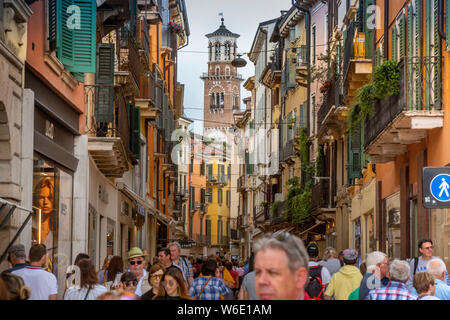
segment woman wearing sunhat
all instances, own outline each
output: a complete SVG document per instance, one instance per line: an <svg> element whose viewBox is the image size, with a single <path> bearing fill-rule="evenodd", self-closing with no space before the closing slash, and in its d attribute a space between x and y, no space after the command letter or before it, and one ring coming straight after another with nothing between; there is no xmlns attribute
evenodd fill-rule
<svg viewBox="0 0 450 320"><path fill-rule="evenodd" d="M151 288L148 282L148 273L145 269L145 259L148 255L143 253L141 249L137 247L133 247L129 252L128 257L128 267L129 271L135 274L137 278L138 284L137 283L135 294L140 297L145 293L151 289Z"/></svg>

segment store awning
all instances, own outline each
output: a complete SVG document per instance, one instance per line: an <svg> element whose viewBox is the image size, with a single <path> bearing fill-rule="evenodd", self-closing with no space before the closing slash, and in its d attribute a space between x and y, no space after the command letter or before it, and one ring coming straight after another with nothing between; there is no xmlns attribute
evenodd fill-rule
<svg viewBox="0 0 450 320"><path fill-rule="evenodd" d="M122 182L118 182L117 185L118 189L129 198L133 201L136 202L137 210L138 214L145 216L145 212L148 211L151 215L156 217L157 208L156 210L154 203L150 200L152 199L144 199L135 193L131 190Z"/></svg>

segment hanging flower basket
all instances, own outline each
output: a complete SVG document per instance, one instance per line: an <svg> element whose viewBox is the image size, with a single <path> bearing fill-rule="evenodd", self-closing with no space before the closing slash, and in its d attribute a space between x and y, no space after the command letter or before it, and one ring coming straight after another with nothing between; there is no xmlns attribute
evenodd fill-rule
<svg viewBox="0 0 450 320"><path fill-rule="evenodd" d="M182 29L181 25L180 25L173 21L170 21L169 23L169 27L170 31L177 34L181 33Z"/></svg>

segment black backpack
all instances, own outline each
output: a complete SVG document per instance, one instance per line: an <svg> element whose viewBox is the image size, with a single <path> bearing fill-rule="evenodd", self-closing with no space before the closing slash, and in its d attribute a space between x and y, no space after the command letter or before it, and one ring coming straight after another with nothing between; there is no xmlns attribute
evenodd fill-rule
<svg viewBox="0 0 450 320"><path fill-rule="evenodd" d="M324 300L324 291L325 287L322 282L321 277L322 265L317 265L319 266L309 267L309 277L308 282L306 286L306 291L311 299L314 300Z"/></svg>

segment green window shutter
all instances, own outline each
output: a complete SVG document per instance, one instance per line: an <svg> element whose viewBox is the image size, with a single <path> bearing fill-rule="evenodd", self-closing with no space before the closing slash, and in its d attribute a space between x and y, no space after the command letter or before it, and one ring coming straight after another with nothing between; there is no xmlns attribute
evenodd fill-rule
<svg viewBox="0 0 450 320"><path fill-rule="evenodd" d="M307 110L307 105L308 104L304 103L300 105L300 116L299 127L302 128L307 126Z"/></svg>
<svg viewBox="0 0 450 320"><path fill-rule="evenodd" d="M48 38L50 46L50 50L52 51L56 49L57 29L57 20L61 18L58 15L59 12L58 7L60 4L60 2L56 0L48 0L48 16L49 22L48 20L49 27L48 25L49 33L49 38Z"/></svg>
<svg viewBox="0 0 450 320"><path fill-rule="evenodd" d="M72 0L63 0L59 1L57 0L56 7L57 12L56 15L56 32L57 54L58 59L61 61L68 70L73 69L75 65L74 56L74 50L73 46L74 42L74 31L69 29L66 22L70 19L70 14L66 12L72 4Z"/></svg>
<svg viewBox="0 0 450 320"><path fill-rule="evenodd" d="M361 131L359 127L352 136L349 136L349 146L348 148L349 152L348 163L349 161L348 172L348 176L349 184L351 185L354 179L361 178Z"/></svg>
<svg viewBox="0 0 450 320"><path fill-rule="evenodd" d="M434 76L433 74L434 79L433 84L434 88L433 89L434 97L431 97L434 99L433 108L440 110L441 108L441 64L442 46L441 37L439 33L438 28L439 15L438 8L439 0L434 0L434 50L433 54L434 54L436 60L436 64L434 70Z"/></svg>
<svg viewBox="0 0 450 320"><path fill-rule="evenodd" d="M63 0L55 2L57 6L49 5L49 15L51 16L55 7L56 13L56 41L57 57L64 65L67 70L78 73L94 73L96 65L96 12L97 7L95 1L87 0ZM80 28L70 29L68 25L71 21L71 17L76 13L68 10L71 5L77 6L80 10ZM50 23L49 29L51 37L53 32L52 19L49 19Z"/></svg>
<svg viewBox="0 0 450 320"><path fill-rule="evenodd" d="M405 56L406 54L406 25L405 16L403 13L400 19L399 30L400 28L400 47L399 51L400 55L400 58Z"/></svg>
<svg viewBox="0 0 450 320"><path fill-rule="evenodd" d="M366 7L365 4L365 2L364 0L359 0L358 8L357 13L357 27L359 32L364 32L365 28L365 13L364 11ZM366 1L367 3L368 1L366 0Z"/></svg>
<svg viewBox="0 0 450 320"><path fill-rule="evenodd" d="M391 59L395 61L397 61L398 53L398 47L397 43L398 39L397 28L395 24L394 24L392 28L392 44L391 42L392 50L392 55ZM380 61L379 61L378 65L382 62Z"/></svg>
<svg viewBox="0 0 450 320"><path fill-rule="evenodd" d="M138 7L137 0L131 0L129 1L130 9L130 29L131 35L135 38L137 38L138 24L137 26L138 20Z"/></svg>
<svg viewBox="0 0 450 320"><path fill-rule="evenodd" d="M447 35L446 39L447 47L450 47L450 0L447 0L446 3L446 35ZM418 0L416 0L417 3Z"/></svg>
<svg viewBox="0 0 450 320"><path fill-rule="evenodd" d="M73 72L72 74L75 79L79 82L84 83L84 73Z"/></svg>
<svg viewBox="0 0 450 320"><path fill-rule="evenodd" d="M95 117L97 122L106 123L113 122L114 116L114 90L112 86L114 82L114 44L97 44L97 59L96 84L100 85L96 90L95 101ZM101 86L101 85L112 85L110 86Z"/></svg>
<svg viewBox="0 0 450 320"><path fill-rule="evenodd" d="M373 34L374 34L373 30L367 27L367 15L368 9L371 4L371 1L367 0L365 0L365 13L366 17L364 20L365 43L365 57L366 59L370 59L372 58L373 38Z"/></svg>
<svg viewBox="0 0 450 320"><path fill-rule="evenodd" d="M414 4L410 3L407 10L408 10L407 14L408 26L407 24L408 34L408 54L410 57L414 56L414 41L413 43L414 35L414 29L413 31L414 26L413 5Z"/></svg>
<svg viewBox="0 0 450 320"><path fill-rule="evenodd" d="M201 189L201 204L204 204L205 202L205 189Z"/></svg>
<svg viewBox="0 0 450 320"><path fill-rule="evenodd" d="M69 70L74 72L91 73L95 72L95 61L96 57L95 53L96 49L96 27L97 23L96 19L97 13L97 6L95 1L89 0L73 0L73 4L80 8L81 18L81 28L74 30L74 41L73 45L74 51L74 62L75 62L73 70Z"/></svg>
<svg viewBox="0 0 450 320"><path fill-rule="evenodd" d="M209 245L211 242L211 220L206 220L206 231L207 241Z"/></svg>
<svg viewBox="0 0 450 320"><path fill-rule="evenodd" d="M134 103L129 103L129 109L131 113L131 123L130 127L132 132L131 131L130 140L130 149L133 155L136 159L140 159L140 108L136 107Z"/></svg>

